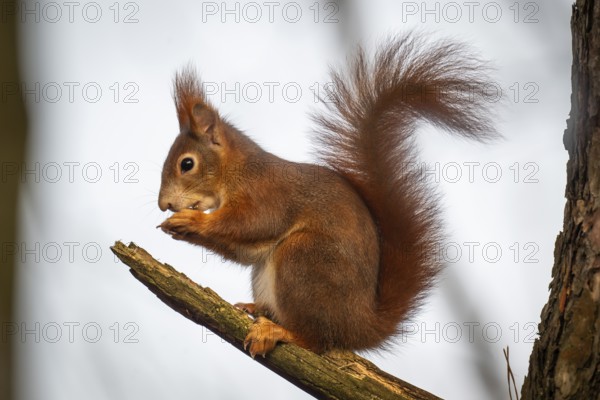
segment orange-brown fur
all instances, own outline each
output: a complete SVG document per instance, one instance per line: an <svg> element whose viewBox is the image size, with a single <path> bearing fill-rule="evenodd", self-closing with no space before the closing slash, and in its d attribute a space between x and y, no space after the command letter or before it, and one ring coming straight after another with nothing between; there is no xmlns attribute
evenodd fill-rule
<svg viewBox="0 0 600 400"><path fill-rule="evenodd" d="M292 163L265 151L220 116L206 99L199 81L191 69L182 70L175 78L175 96L180 132L164 164L159 201L160 208L176 212L160 226L164 231L179 239L207 247L240 264L251 265L256 313L272 318L278 328L268 344L258 328L250 332L247 339L252 354L268 352L279 341L291 341L319 352L335 348L358 350L378 347L400 330L399 323L411 317L434 282L439 270L439 263L433 253L441 237L436 195L423 181L417 171L405 167L414 160L413 135L418 121L423 120L466 137L483 140L494 136L487 102L477 95L461 96L467 86L480 89L486 82L481 63L459 45L444 42L428 43L416 36L407 36L386 42L370 64L361 50L346 72L334 72L328 113L315 117L320 126L316 139L318 153L326 166ZM194 168L184 173L181 164L188 154L193 160ZM214 208L213 213L203 213L204 208ZM271 326L262 319L259 326Z"/></svg>

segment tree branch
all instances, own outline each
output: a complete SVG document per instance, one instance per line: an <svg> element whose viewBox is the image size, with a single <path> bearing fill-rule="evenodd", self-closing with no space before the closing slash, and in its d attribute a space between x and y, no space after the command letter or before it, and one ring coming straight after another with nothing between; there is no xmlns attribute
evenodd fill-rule
<svg viewBox="0 0 600 400"><path fill-rule="evenodd" d="M430 400L439 398L382 371L369 361L350 352L330 352L321 356L294 345L280 344L265 358L259 356L255 360L308 393L320 399L382 399ZM111 249L120 260L130 267L130 272L162 300L166 304L189 319L206 327L247 355L243 348L243 342L252 321L246 314L225 301L209 288L203 288L169 265L158 262L145 250L132 243L128 247L121 242L116 242Z"/></svg>

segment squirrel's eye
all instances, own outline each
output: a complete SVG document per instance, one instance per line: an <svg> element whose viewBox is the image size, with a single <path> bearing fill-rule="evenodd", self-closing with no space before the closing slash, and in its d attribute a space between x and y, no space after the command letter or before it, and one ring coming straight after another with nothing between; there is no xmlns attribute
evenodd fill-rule
<svg viewBox="0 0 600 400"><path fill-rule="evenodd" d="M194 160L188 156L181 161L180 168L182 173L184 173L190 171L194 166Z"/></svg>

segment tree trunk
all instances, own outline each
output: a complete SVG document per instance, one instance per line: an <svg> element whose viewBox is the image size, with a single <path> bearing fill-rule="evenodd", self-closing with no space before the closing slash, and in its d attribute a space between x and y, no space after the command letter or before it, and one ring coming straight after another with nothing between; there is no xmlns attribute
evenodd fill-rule
<svg viewBox="0 0 600 400"><path fill-rule="evenodd" d="M13 350L11 341L13 321L13 295L15 264L13 258L16 252L17 205L20 180L19 172L23 161L27 130L26 114L20 89L20 81L17 52L17 13L10 13L9 9L14 11L16 5L14 0L2 1L0 17L0 46L2 57L0 64L0 84L2 85L0 103L0 245L1 257L0 268L0 400L13 398Z"/></svg>
<svg viewBox="0 0 600 400"><path fill-rule="evenodd" d="M600 399L600 120L598 112L600 107L600 0L578 0L574 6L571 23L573 39L572 94L571 98L572 108L563 140L568 153L566 197L563 231L558 236L555 247L555 261L553 266L549 300L542 312L539 328L540 337L535 343L530 359L529 371L522 389L522 399Z"/></svg>

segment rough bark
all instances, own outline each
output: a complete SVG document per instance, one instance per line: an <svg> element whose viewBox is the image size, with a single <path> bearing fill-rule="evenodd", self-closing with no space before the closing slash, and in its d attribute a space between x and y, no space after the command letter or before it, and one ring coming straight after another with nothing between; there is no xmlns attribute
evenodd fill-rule
<svg viewBox="0 0 600 400"><path fill-rule="evenodd" d="M555 261L553 266L549 300L542 312L539 328L540 337L535 343L530 359L529 371L522 389L522 399L600 399L600 120L598 112L600 105L600 0L578 0L574 5L571 23L573 39L572 94L571 98L572 108L563 140L568 153L566 199L563 230L558 236L555 247Z"/></svg>
<svg viewBox="0 0 600 400"><path fill-rule="evenodd" d="M321 356L294 345L281 344L265 358L258 356L255 360L308 393L320 399L411 399L430 400L439 398L378 369L375 365L351 352L331 352ZM167 264L160 263L144 250L132 243L128 247L119 241L110 249L129 267L132 274L169 306L191 320L206 327L246 354L243 348L243 341L252 321L248 316L225 301L209 288L203 288Z"/></svg>

